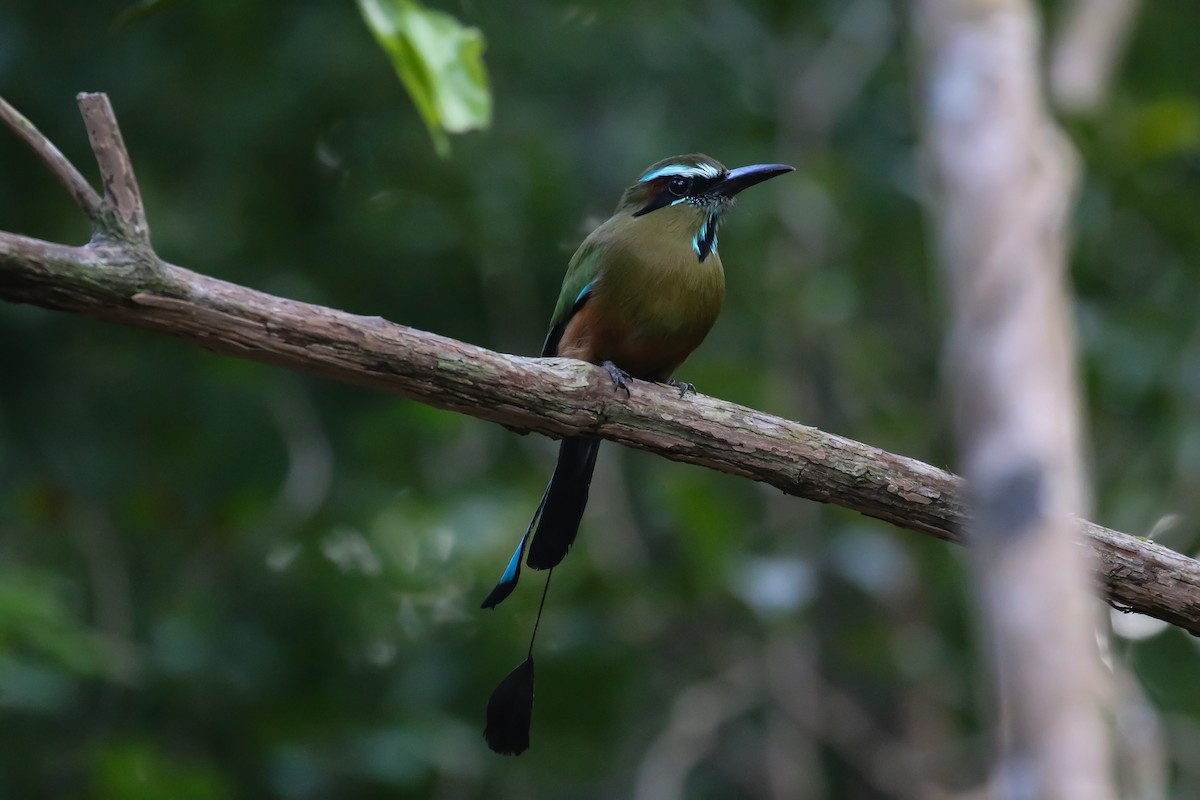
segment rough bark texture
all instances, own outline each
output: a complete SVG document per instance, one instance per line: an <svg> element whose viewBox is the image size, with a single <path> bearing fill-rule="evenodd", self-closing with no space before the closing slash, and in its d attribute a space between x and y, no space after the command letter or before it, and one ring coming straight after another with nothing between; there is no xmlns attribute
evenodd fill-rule
<svg viewBox="0 0 1200 800"><path fill-rule="evenodd" d="M138 183L120 132L113 108L107 95L100 93L80 93L77 99L91 146L99 168L104 189L104 216L101 220L100 233L118 232L120 240L149 245L149 230Z"/></svg>
<svg viewBox="0 0 1200 800"><path fill-rule="evenodd" d="M400 395L432 406L556 437L574 434L595 435L670 458L767 483L790 495L842 506L905 528L955 542L966 519L959 478L933 466L791 421L702 395L680 399L675 389L634 381L630 398L613 393L607 373L580 362L506 355L386 321L280 298L159 262L147 249L112 246L70 247L0 232L0 298L163 332L222 354L283 366ZM1200 563L1153 543L1085 522L1086 539L1100 560L1099 579L1110 600L1123 608L1154 616L1200 635Z"/></svg>

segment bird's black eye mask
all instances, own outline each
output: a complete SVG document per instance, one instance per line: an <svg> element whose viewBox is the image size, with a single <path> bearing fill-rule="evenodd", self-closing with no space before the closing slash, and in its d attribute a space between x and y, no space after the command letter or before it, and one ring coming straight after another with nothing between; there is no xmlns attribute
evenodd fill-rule
<svg viewBox="0 0 1200 800"><path fill-rule="evenodd" d="M649 199L646 205L634 213L635 217L642 216L658 209L680 202L686 202L696 205L704 204L715 198L706 191L722 179L723 175L709 177L686 175L668 175L655 178L647 182Z"/></svg>

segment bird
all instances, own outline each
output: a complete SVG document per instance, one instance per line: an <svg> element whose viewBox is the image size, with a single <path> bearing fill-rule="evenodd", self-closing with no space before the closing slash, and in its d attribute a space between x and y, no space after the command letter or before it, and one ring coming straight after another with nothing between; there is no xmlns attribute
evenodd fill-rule
<svg viewBox="0 0 1200 800"><path fill-rule="evenodd" d="M569 263L540 355L576 358L605 368L616 390L628 394L630 379L667 384L676 388L682 398L695 387L675 379L675 372L706 337L721 311L725 290L723 266L718 250L718 228L740 191L795 169L786 164L758 164L730 169L707 155L695 153L670 157L652 164L624 191L612 216L587 235ZM539 622L553 568L563 560L574 543L585 508L600 442L594 437L568 437L561 440L556 466L532 519L500 579L480 607L494 608L512 593L519 579L522 561L533 570L549 570L538 612ZM495 752L518 754L528 747L533 675L532 648L537 629L536 621L527 659L502 682L489 700L485 738Z"/></svg>

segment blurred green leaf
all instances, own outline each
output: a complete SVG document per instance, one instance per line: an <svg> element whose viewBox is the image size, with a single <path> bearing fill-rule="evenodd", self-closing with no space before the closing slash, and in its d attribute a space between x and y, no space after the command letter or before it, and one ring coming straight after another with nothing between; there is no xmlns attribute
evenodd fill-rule
<svg viewBox="0 0 1200 800"><path fill-rule="evenodd" d="M113 30L120 30L131 24L141 21L164 10L179 0L141 0L139 2L129 5L114 18L111 26Z"/></svg>
<svg viewBox="0 0 1200 800"><path fill-rule="evenodd" d="M65 582L43 572L12 566L0 567L0 657L33 656L36 660L77 675L90 676L102 672L103 653L98 641L90 630L69 608L61 595Z"/></svg>
<svg viewBox="0 0 1200 800"><path fill-rule="evenodd" d="M1200 151L1200 105L1194 99L1184 96L1171 96L1157 99L1146 104L1138 110L1134 126L1134 144L1141 155L1148 158L1168 157L1183 153Z"/></svg>
<svg viewBox="0 0 1200 800"><path fill-rule="evenodd" d="M489 127L491 116L491 97L482 56L485 40L478 29L461 25L453 16L440 11L426 9L414 0L358 0L358 4L368 26L387 54L424 120L439 155L446 157L450 151L447 133L457 133Z"/></svg>
<svg viewBox="0 0 1200 800"><path fill-rule="evenodd" d="M96 753L92 797L98 800L156 800L169 797L175 800L217 800L230 797L231 793L218 771L206 765L183 762L164 750L161 745L149 741L131 740L104 746Z"/></svg>

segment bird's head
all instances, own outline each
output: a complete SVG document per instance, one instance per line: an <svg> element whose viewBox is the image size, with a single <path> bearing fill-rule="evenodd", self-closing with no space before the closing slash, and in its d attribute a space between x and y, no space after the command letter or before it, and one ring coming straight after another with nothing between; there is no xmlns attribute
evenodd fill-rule
<svg viewBox="0 0 1200 800"><path fill-rule="evenodd" d="M744 189L793 170L791 166L779 164L762 164L729 169L719 162L703 154L690 154L667 158L652 165L644 171L638 182L626 189L617 208L617 213L641 218L668 231L680 231L691 237L692 248L701 262L716 250L718 226L723 212L733 205L735 196Z"/></svg>

